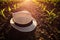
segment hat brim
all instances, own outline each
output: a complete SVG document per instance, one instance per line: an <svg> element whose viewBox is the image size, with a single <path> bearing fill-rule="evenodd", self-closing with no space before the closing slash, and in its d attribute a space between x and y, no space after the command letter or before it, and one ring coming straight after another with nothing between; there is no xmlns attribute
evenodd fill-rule
<svg viewBox="0 0 60 40"><path fill-rule="evenodd" d="M20 27L16 25L15 24L13 20L13 18L11 18L10 22L11 26L17 30L21 31L22 32L28 32L32 31L36 28L37 24L36 20L33 18L33 22L30 26L26 27Z"/></svg>

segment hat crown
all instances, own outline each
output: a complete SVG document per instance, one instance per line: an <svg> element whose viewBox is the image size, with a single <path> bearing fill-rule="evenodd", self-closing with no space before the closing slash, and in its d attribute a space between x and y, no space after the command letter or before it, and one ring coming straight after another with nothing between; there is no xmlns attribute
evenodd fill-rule
<svg viewBox="0 0 60 40"><path fill-rule="evenodd" d="M21 24L26 24L32 21L32 17L30 12L26 11L18 11L20 12L13 13L13 18L14 22Z"/></svg>

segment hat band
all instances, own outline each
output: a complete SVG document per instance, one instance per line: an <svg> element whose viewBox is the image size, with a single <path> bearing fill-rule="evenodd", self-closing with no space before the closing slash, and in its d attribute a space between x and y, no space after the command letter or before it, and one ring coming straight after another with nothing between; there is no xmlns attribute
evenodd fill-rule
<svg viewBox="0 0 60 40"><path fill-rule="evenodd" d="M20 27L14 24L16 23L13 21L13 18L11 18L10 23L12 27L22 32L30 32L34 30L36 28L37 24L36 19L35 21L34 17L31 25L27 27Z"/></svg>
<svg viewBox="0 0 60 40"><path fill-rule="evenodd" d="M19 24L15 22L13 23L16 25L20 27L26 27L30 26L33 22L32 21L26 24Z"/></svg>

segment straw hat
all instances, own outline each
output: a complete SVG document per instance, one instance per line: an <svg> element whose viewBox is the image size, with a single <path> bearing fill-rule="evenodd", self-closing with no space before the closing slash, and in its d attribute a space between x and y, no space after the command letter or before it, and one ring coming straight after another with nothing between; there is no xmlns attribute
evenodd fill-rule
<svg viewBox="0 0 60 40"><path fill-rule="evenodd" d="M30 12L28 11L21 11L13 13L13 18L11 18L10 23L12 26L14 28L22 32L28 32L32 31L36 28L37 24L36 20L32 17Z"/></svg>

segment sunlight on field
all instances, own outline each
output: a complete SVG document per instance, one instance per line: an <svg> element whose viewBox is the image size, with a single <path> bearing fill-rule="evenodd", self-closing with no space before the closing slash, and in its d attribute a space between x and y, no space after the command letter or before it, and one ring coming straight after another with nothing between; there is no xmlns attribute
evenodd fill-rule
<svg viewBox="0 0 60 40"><path fill-rule="evenodd" d="M2 39L2 37L3 36L4 38L4 35L2 35L2 32L3 34L4 32L7 33L6 31L7 31L12 28L9 27L11 26L9 22L10 22L10 20L12 17L12 13L15 12L23 10L27 9L26 10L30 12L31 12L32 15L35 19L36 17L36 19L38 23L36 24L38 24L36 32L35 31L36 35L35 36L37 40L39 39L40 40L56 40L54 39L58 40L59 38L58 37L60 32L59 28L60 30L59 26L60 28L60 0L0 0L0 31L3 31L0 33L0 36L1 34L0 39ZM14 23L13 21L12 24ZM3 29L4 31L1 30ZM34 21L34 23L35 23L35 22Z"/></svg>

